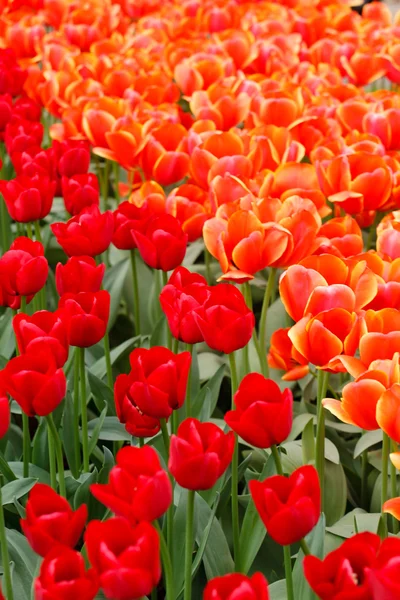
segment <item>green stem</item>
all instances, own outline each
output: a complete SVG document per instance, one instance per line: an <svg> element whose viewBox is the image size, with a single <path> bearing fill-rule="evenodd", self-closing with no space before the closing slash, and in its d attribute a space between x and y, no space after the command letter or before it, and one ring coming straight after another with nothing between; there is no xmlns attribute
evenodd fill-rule
<svg viewBox="0 0 400 600"><path fill-rule="evenodd" d="M381 497L381 502L382 508L387 499L388 495L388 473L389 461L390 443L390 439L388 435L383 431L382 456L382 474ZM382 511L382 519L384 528L385 538L387 535L387 514Z"/></svg>
<svg viewBox="0 0 400 600"><path fill-rule="evenodd" d="M56 463L55 448L53 434L48 426L48 449L49 455L50 477L50 481L52 489L57 492L57 476Z"/></svg>
<svg viewBox="0 0 400 600"><path fill-rule="evenodd" d="M367 481L368 475L368 450L363 450L361 457L361 506L363 509L368 511L368 485Z"/></svg>
<svg viewBox="0 0 400 600"><path fill-rule="evenodd" d="M81 416L82 438L83 461L82 468L85 473L89 472L89 455L88 432L88 420L86 400L86 383L85 360L85 348L79 348L80 368L81 401Z"/></svg>
<svg viewBox="0 0 400 600"><path fill-rule="evenodd" d="M13 595L12 582L9 556L7 539L6 534L4 511L2 503L1 484L0 485L0 539L1 553L3 572L3 579L4 583L5 593L6 600L13 600L14 596Z"/></svg>
<svg viewBox="0 0 400 600"><path fill-rule="evenodd" d="M79 393L80 371L80 359L79 348L76 347L74 353L74 402L73 409L74 431L74 450L78 471L81 464L81 459L80 438L79 433L80 411L80 398ZM76 472L76 478L79 476Z"/></svg>
<svg viewBox="0 0 400 600"><path fill-rule="evenodd" d="M107 331L106 332L104 336L104 347L106 366L107 376L107 380L109 388L112 390L114 385L113 381L112 366L111 361L110 350L109 335Z"/></svg>
<svg viewBox="0 0 400 600"><path fill-rule="evenodd" d="M29 477L30 463L31 447L31 443L29 427L29 418L23 411L22 414L23 436L23 472L24 478Z"/></svg>
<svg viewBox="0 0 400 600"><path fill-rule="evenodd" d="M171 559L165 539L160 527L157 521L154 524L159 534L160 544L161 556L163 567L163 572L164 580L166 591L166 595L165 600L175 600L174 584L172 566Z"/></svg>
<svg viewBox="0 0 400 600"><path fill-rule="evenodd" d="M390 461L390 466L391 488L391 497L395 499L398 495L397 486L397 477L396 468L394 464ZM393 516L392 521L393 534L397 535L399 531L399 521ZM397 451L396 443L393 440L391 443L393 453Z"/></svg>
<svg viewBox="0 0 400 600"><path fill-rule="evenodd" d="M134 311L135 331L136 335L140 335L140 312L139 295L138 278L137 273L136 254L136 250L133 248L130 252L130 256L132 276L133 286L134 307Z"/></svg>
<svg viewBox="0 0 400 600"><path fill-rule="evenodd" d="M117 203L119 203L120 198L119 189L119 188L120 166L118 162L114 161L113 163L114 179L114 192Z"/></svg>
<svg viewBox="0 0 400 600"><path fill-rule="evenodd" d="M304 537L300 541L300 546L305 556L310 555L311 553L310 549Z"/></svg>
<svg viewBox="0 0 400 600"><path fill-rule="evenodd" d="M173 344L171 331L167 321L166 325L167 329L167 347L172 351ZM167 285L168 281L168 274L166 271L162 271L162 289ZM161 304L160 302L161 311L163 312L162 309Z"/></svg>
<svg viewBox="0 0 400 600"><path fill-rule="evenodd" d="M40 227L39 221L35 219L34 224L35 236L37 241L43 244L42 239Z"/></svg>
<svg viewBox="0 0 400 600"><path fill-rule="evenodd" d="M194 510L195 492L192 490L188 490L186 521L185 550L185 567L184 590L184 600L191 600L192 592L192 562L194 535L193 529L194 523Z"/></svg>
<svg viewBox="0 0 400 600"><path fill-rule="evenodd" d="M277 472L279 475L283 475L283 469L280 454L278 449L276 445L272 445L271 448L272 455L273 455L276 468Z"/></svg>
<svg viewBox="0 0 400 600"><path fill-rule="evenodd" d="M172 351L176 354L180 353L179 352L179 339L175 338L173 341L173 347Z"/></svg>
<svg viewBox="0 0 400 600"><path fill-rule="evenodd" d="M267 317L268 309L275 285L276 269L271 267L265 292L260 320L259 333L259 347L262 372L265 377L269 377L269 369L267 359Z"/></svg>
<svg viewBox="0 0 400 600"><path fill-rule="evenodd" d="M26 225L27 237L32 240L34 239L32 224L29 222L27 222Z"/></svg>
<svg viewBox="0 0 400 600"><path fill-rule="evenodd" d="M292 574L291 556L291 552L290 545L288 545L283 547L284 557L285 574L287 594L287 600L294 600L294 592Z"/></svg>
<svg viewBox="0 0 400 600"><path fill-rule="evenodd" d="M329 373L320 369L318 372L317 381L317 422L316 445L316 466L319 476L321 492L321 506L324 507L324 478L325 456L325 415L324 408L321 401L325 398L328 384Z"/></svg>
<svg viewBox="0 0 400 600"><path fill-rule="evenodd" d="M161 430L164 444L167 456L168 458L169 452L170 440L167 426L166 419L160 419Z"/></svg>
<svg viewBox="0 0 400 600"><path fill-rule="evenodd" d="M192 372L192 365L191 363L189 370L187 385L186 394L186 398L185 402L186 408L186 416L187 418L191 417L191 394ZM190 354L192 358L193 355L193 345L191 344L186 344L186 352L187 350Z"/></svg>
<svg viewBox="0 0 400 600"><path fill-rule="evenodd" d="M238 569L240 564L240 531L239 516L238 493L238 485L239 483L238 476L239 454L238 437L235 433L235 440L234 451L232 461L232 473L231 482L232 486L231 493L232 519L232 526L235 568ZM236 367L235 354L231 353L229 357L231 376L232 404L232 409L235 409L234 398L238 385L237 371Z"/></svg>
<svg viewBox="0 0 400 600"><path fill-rule="evenodd" d="M60 494L61 496L66 497L65 475L64 472L64 462L62 446L60 438L56 427L53 418L52 414L46 415L47 424L50 432L53 438L57 458L58 468L58 475Z"/></svg>
<svg viewBox="0 0 400 600"><path fill-rule="evenodd" d="M27 305L26 300L26 296L21 296L20 299L20 313L26 313L26 309Z"/></svg>

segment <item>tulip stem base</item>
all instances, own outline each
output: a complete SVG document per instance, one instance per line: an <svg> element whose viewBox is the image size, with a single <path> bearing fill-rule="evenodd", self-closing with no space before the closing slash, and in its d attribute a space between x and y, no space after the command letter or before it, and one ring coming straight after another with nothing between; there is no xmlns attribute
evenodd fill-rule
<svg viewBox="0 0 400 600"><path fill-rule="evenodd" d="M388 479L389 461L390 443L390 439L388 435L383 431L382 456L382 473L381 494L382 516L382 521L383 525L384 535L386 537L388 532L387 525L387 514L383 512L383 506L386 501L388 497Z"/></svg>
<svg viewBox="0 0 400 600"><path fill-rule="evenodd" d="M307 543L303 537L300 541L300 546L302 550L304 555L306 556L311 554L310 548L309 548Z"/></svg>
<svg viewBox="0 0 400 600"><path fill-rule="evenodd" d="M291 554L291 550L290 545L283 546L284 558L285 574L287 594L287 600L294 600L294 593L292 573Z"/></svg>
<svg viewBox="0 0 400 600"><path fill-rule="evenodd" d="M191 600L192 592L192 566L193 544L194 513L195 493L193 490L188 490L186 524L185 560L184 596L184 600Z"/></svg>
<svg viewBox="0 0 400 600"><path fill-rule="evenodd" d="M158 522L155 520L154 524L159 534L160 544L161 557L163 566L163 570L164 580L166 592L165 600L175 600L175 595L173 575L172 565L171 558L165 539Z"/></svg>
<svg viewBox="0 0 400 600"><path fill-rule="evenodd" d="M57 459L58 469L58 474L60 495L65 498L66 496L65 476L64 471L64 460L62 446L60 438L56 427L53 418L52 414L46 415L46 419L49 431L49 435L52 435Z"/></svg>
<svg viewBox="0 0 400 600"><path fill-rule="evenodd" d="M81 417L82 439L83 463L82 467L84 473L89 472L89 456L88 433L88 420L87 415L86 392L86 383L85 360L85 348L79 348L80 368L81 401Z"/></svg>
<svg viewBox="0 0 400 600"><path fill-rule="evenodd" d="M137 336L140 335L140 312L139 295L138 278L137 273L136 254L136 250L132 249L130 252L130 256L133 287L134 311L135 332Z"/></svg>
<svg viewBox="0 0 400 600"><path fill-rule="evenodd" d="M25 478L29 476L29 470L31 450L31 443L29 427L29 418L23 411L22 413L23 435L23 474Z"/></svg>
<svg viewBox="0 0 400 600"><path fill-rule="evenodd" d="M0 540L1 554L3 573L4 591L6 600L13 600L14 596L13 597L12 580L11 575L9 555L6 534L4 511L2 503L1 486L0 482Z"/></svg>
<svg viewBox="0 0 400 600"><path fill-rule="evenodd" d="M113 390L113 379L111 359L110 352L110 348L109 335L107 331L106 332L104 336L104 344L105 358L107 375L107 379L108 385L111 390Z"/></svg>
<svg viewBox="0 0 400 600"><path fill-rule="evenodd" d="M267 317L268 309L275 287L276 269L271 267L269 273L267 284L264 296L259 328L259 345L260 365L264 376L269 378L269 369L267 359Z"/></svg>
<svg viewBox="0 0 400 600"><path fill-rule="evenodd" d="M322 400L325 398L327 390L329 377L329 373L319 369L317 377L317 421L316 444L316 450L315 454L316 458L316 467L318 472L321 492L321 506L324 507L324 488L325 454L325 410L322 404Z"/></svg>
<svg viewBox="0 0 400 600"><path fill-rule="evenodd" d="M237 570L240 563L240 529L239 516L238 493L238 488L239 480L238 476L239 454L238 437L235 433L235 442L231 468L232 468L232 474L231 481L232 485L231 494L232 520L232 528L235 566ZM231 376L232 405L232 409L235 409L234 396L237 390L238 382L235 354L231 353L229 357Z"/></svg>

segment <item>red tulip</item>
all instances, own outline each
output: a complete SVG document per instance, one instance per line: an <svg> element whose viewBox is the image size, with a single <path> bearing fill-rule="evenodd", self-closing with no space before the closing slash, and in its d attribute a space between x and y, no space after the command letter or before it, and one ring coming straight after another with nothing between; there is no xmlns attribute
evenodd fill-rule
<svg viewBox="0 0 400 600"><path fill-rule="evenodd" d="M20 306L20 296L27 296L27 302L45 285L48 273L48 264L44 254L44 249L42 243L32 241L28 238L24 237L17 237L11 245L9 250L0 258L0 306L8 306L17 310Z"/></svg>
<svg viewBox="0 0 400 600"><path fill-rule="evenodd" d="M72 215L77 215L86 207L99 204L99 186L97 176L92 173L73 175L69 178L63 175L61 182L62 188L62 194L66 210Z"/></svg>
<svg viewBox="0 0 400 600"><path fill-rule="evenodd" d="M256 373L249 373L241 382L234 398L236 409L227 412L224 418L229 427L247 442L259 448L268 448L285 440L291 431L293 416L293 399L292 392L288 388L282 393L279 387L274 381Z"/></svg>
<svg viewBox="0 0 400 600"><path fill-rule="evenodd" d="M129 395L134 405L145 415L158 419L167 418L171 415L173 410L180 408L183 404L185 399L188 376L191 363L191 356L189 352L175 354L168 349L160 346L155 346L149 349L139 348L134 350L129 357L131 366Z"/></svg>
<svg viewBox="0 0 400 600"><path fill-rule="evenodd" d="M43 137L44 129L43 125L39 122L34 122L18 117L13 117L6 127L5 131L4 140L8 155L12 158L11 159L15 167L14 160L15 156L25 151L30 148L35 147L40 152Z"/></svg>
<svg viewBox="0 0 400 600"><path fill-rule="evenodd" d="M199 307L203 306L210 293L210 290L204 277L196 273L192 273L182 266L176 268L170 277L167 284L163 289L160 295L160 300L161 306L167 318L169 327L174 337L186 343L191 344L202 342L204 338L196 322L195 317L196 312Z"/></svg>
<svg viewBox="0 0 400 600"><path fill-rule="evenodd" d="M245 346L251 338L255 323L255 318L253 313L247 306L243 296L239 290L232 285L228 284L220 284L210 289L210 295L204 304L195 314L195 320L208 346L213 349L228 354Z"/></svg>
<svg viewBox="0 0 400 600"><path fill-rule="evenodd" d="M4 437L8 431L10 423L10 410L9 401L5 393L0 390L0 439Z"/></svg>
<svg viewBox="0 0 400 600"><path fill-rule="evenodd" d="M62 177L64 176L68 178L87 173L90 165L90 151L88 142L80 140L66 140L62 142L54 140L52 146L57 162L57 167L59 175Z"/></svg>
<svg viewBox="0 0 400 600"><path fill-rule="evenodd" d="M114 394L117 416L121 423L125 424L125 428L131 435L142 438L147 437L151 437L157 434L160 429L160 424L159 419L145 415L138 408L134 402L130 391L134 383L134 379L132 375L121 374L116 379L114 389Z"/></svg>
<svg viewBox="0 0 400 600"><path fill-rule="evenodd" d="M2 194L11 218L18 222L29 222L42 219L48 215L51 209L56 187L56 182L51 180L48 176L38 175L37 174L32 177L21 175L10 181L0 181L0 191Z"/></svg>
<svg viewBox="0 0 400 600"><path fill-rule="evenodd" d="M41 118L42 107L37 103L26 95L23 95L15 100L13 107L13 116L14 116L34 122L40 122Z"/></svg>
<svg viewBox="0 0 400 600"><path fill-rule="evenodd" d="M19 96L23 90L23 86L27 76L27 71L18 64L14 51L10 48L2 48L0 51L0 93L3 94L7 93L13 96Z"/></svg>
<svg viewBox="0 0 400 600"><path fill-rule="evenodd" d="M99 586L94 569L85 570L85 560L80 553L68 548L56 547L46 556L41 565L39 577L35 581L34 587L35 593L35 600L94 600L99 588Z"/></svg>
<svg viewBox="0 0 400 600"><path fill-rule="evenodd" d="M68 357L68 352L69 348L66 329L64 323L58 314L43 310L35 313L31 316L20 313L13 318L13 326L20 354L28 354L50 351L53 355L56 361L57 367L62 367L65 363Z"/></svg>
<svg viewBox="0 0 400 600"><path fill-rule="evenodd" d="M225 433L216 425L212 423L202 423L196 419L189 418L182 422L179 427L176 435L171 435L170 456L168 466L171 473L181 487L192 490L205 490L210 489L227 469L232 459L235 440L233 432Z"/></svg>
<svg viewBox="0 0 400 600"><path fill-rule="evenodd" d="M161 467L157 453L151 446L138 447L128 446L118 452L116 460L117 464L110 472L108 484L93 484L90 488L93 495L103 504L118 516L125 517L133 524L143 521L153 521L159 518L166 512L172 501L172 487L168 475Z"/></svg>
<svg viewBox="0 0 400 600"><path fill-rule="evenodd" d="M83 255L96 256L104 252L110 245L113 233L113 216L111 211L100 213L99 208L93 204L88 207L83 209L79 215L74 216L65 223L60 222L52 224L51 228L58 242L68 256L79 256Z"/></svg>
<svg viewBox="0 0 400 600"><path fill-rule="evenodd" d="M106 332L109 317L110 305L110 294L107 290L103 290L94 293L88 292L81 292L77 294L66 293L60 299L59 304L60 314L66 325L69 345L85 348L93 345L99 342L104 336Z"/></svg>
<svg viewBox="0 0 400 600"><path fill-rule="evenodd" d="M0 374L1 387L18 403L23 411L29 416L45 416L49 414L58 406L65 396L66 388L66 380L63 370L57 367L54 357L51 353L35 353L16 357L10 360Z"/></svg>
<svg viewBox="0 0 400 600"><path fill-rule="evenodd" d="M147 222L150 217L164 213L165 209L165 197L160 193L153 192L147 195L142 204L138 205L131 201L122 202L113 213L114 217L114 232L112 241L115 246L120 249L131 249L136 248L136 243L132 233L135 231L144 231L147 226Z"/></svg>
<svg viewBox="0 0 400 600"><path fill-rule="evenodd" d="M45 556L57 545L74 548L81 537L87 518L88 513L86 504L82 504L76 511L72 510L67 500L58 495L49 485L37 483L30 492L26 506L26 518L21 520L21 526L23 531L34 551L41 556Z"/></svg>
<svg viewBox="0 0 400 600"><path fill-rule="evenodd" d="M319 478L316 469L312 466L299 467L289 478L279 475L270 477L262 482L251 480L249 484L251 495L257 510L271 538L279 544L288 545L299 541L314 528L319 519L321 507Z"/></svg>
<svg viewBox="0 0 400 600"><path fill-rule="evenodd" d="M87 256L71 256L64 265L61 263L57 263L55 276L57 291L60 296L69 293L76 294L80 292L89 292L94 293L100 290L105 270L105 264L103 263L97 266L94 258Z"/></svg>
<svg viewBox="0 0 400 600"><path fill-rule="evenodd" d="M250 577L238 573L234 573L212 579L208 583L204 591L203 600L269 600L268 584L263 574L259 572Z"/></svg>
<svg viewBox="0 0 400 600"><path fill-rule="evenodd" d="M183 231L179 223L176 218L170 215L161 215L150 218L147 222L145 227L133 230L132 233L133 238L144 262L152 268L167 271L174 269L181 264L185 256L188 237Z"/></svg>
<svg viewBox="0 0 400 600"><path fill-rule="evenodd" d="M89 559L98 575L101 587L106 597L115 600L132 600L150 594L151 590L158 584L161 576L161 570L159 554L159 539L157 531L151 524L144 522L133 528L125 518L114 517L104 522L96 521L91 521L86 529L85 539Z"/></svg>

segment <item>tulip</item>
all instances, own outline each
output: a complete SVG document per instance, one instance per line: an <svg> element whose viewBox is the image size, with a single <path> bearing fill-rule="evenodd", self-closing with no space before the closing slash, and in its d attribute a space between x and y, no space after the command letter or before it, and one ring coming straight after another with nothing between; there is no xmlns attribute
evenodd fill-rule
<svg viewBox="0 0 400 600"><path fill-rule="evenodd" d="M139 206L130 201L122 202L113 213L114 217L114 230L112 242L117 248L129 250L136 248L136 243L132 233L136 230L140 231L145 229L147 220L154 214L162 214L164 211L165 199L161 194L153 193L147 196L143 204Z"/></svg>
<svg viewBox="0 0 400 600"><path fill-rule="evenodd" d="M204 339L195 319L195 315L198 308L203 306L210 293L210 290L204 277L198 274L191 273L184 267L177 267L170 277L167 284L163 289L160 295L160 300L161 306L167 318L169 327L173 336L178 339L188 344L195 344L203 341Z"/></svg>
<svg viewBox="0 0 400 600"><path fill-rule="evenodd" d="M280 475L270 477L263 481L251 480L249 484L251 495L257 510L269 534L274 541L282 545L288 545L298 542L314 528L318 521L321 509L320 488L318 474L314 467L309 465L296 469L289 478Z"/></svg>
<svg viewBox="0 0 400 600"><path fill-rule="evenodd" d="M118 516L124 517L133 524L144 521L151 522L161 517L167 510L172 500L172 487L168 475L161 467L157 453L152 447L146 446L139 448L131 446L120 449L116 458L116 466L111 469L108 484L93 484L90 488L93 495L103 504Z"/></svg>
<svg viewBox="0 0 400 600"><path fill-rule="evenodd" d="M291 390L287 388L283 393L275 382L257 373L249 373L241 382L237 391L234 396L235 410L228 411L224 418L229 427L245 441L259 448L269 448L284 441L288 436L291 430L293 417L293 398Z"/></svg>
<svg viewBox="0 0 400 600"><path fill-rule="evenodd" d="M86 173L73 176L69 178L63 175L61 182L62 188L62 194L67 212L74 216L78 215L86 207L99 204L99 186L97 176L91 173L87 174Z"/></svg>
<svg viewBox="0 0 400 600"><path fill-rule="evenodd" d="M144 522L134 527L124 518L115 517L103 522L92 520L86 529L85 540L89 559L98 576L101 587L106 597L115 600L130 600L148 595L159 582L161 575L161 570L159 554L159 538L156 529L148 523Z"/></svg>
<svg viewBox="0 0 400 600"><path fill-rule="evenodd" d="M9 428L11 415L10 410L9 401L5 393L0 391L0 439L4 437L7 433Z"/></svg>
<svg viewBox="0 0 400 600"><path fill-rule="evenodd" d="M105 266L103 263L97 266L94 258L87 256L71 256L64 265L60 263L57 263L55 275L57 291L60 296L69 293L76 294L82 292L88 292L95 293L100 290L105 270Z"/></svg>
<svg viewBox="0 0 400 600"><path fill-rule="evenodd" d="M395 383L387 390L384 389L376 405L376 421L380 428L393 440L398 443L400 442L400 423L399 419L400 411L400 383Z"/></svg>
<svg viewBox="0 0 400 600"><path fill-rule="evenodd" d="M57 169L60 176L69 178L87 173L90 165L90 151L88 143L86 141L78 140L66 140L62 142L54 140L52 144L57 163Z"/></svg>
<svg viewBox="0 0 400 600"><path fill-rule="evenodd" d="M58 314L47 311L39 311L30 316L20 313L13 318L13 326L20 354L30 354L50 351L53 355L56 361L57 367L62 367L65 363L68 357L68 351L69 349L65 324Z"/></svg>
<svg viewBox="0 0 400 600"><path fill-rule="evenodd" d="M190 490L203 490L210 489L227 469L232 459L235 439L232 431L226 434L216 425L211 423L202 423L196 419L190 418L182 422L179 427L176 435L171 435L170 456L168 466L169 470L180 486Z"/></svg>
<svg viewBox="0 0 400 600"><path fill-rule="evenodd" d="M204 591L203 600L269 600L268 584L262 573L256 573L250 577L236 573L232 573L227 575L215 578L209 581Z"/></svg>
<svg viewBox="0 0 400 600"><path fill-rule="evenodd" d="M18 222L29 222L42 219L48 215L51 209L56 187L55 181L50 180L48 176L42 176L36 175L30 178L24 175L21 175L10 181L0 181L0 190L2 194L11 218Z"/></svg>
<svg viewBox="0 0 400 600"><path fill-rule="evenodd" d="M106 332L109 317L110 305L110 293L104 289L98 292L82 292L75 294L69 293L65 294L60 298L59 305L60 314L66 325L69 345L85 348L93 345L99 342L104 336Z"/></svg>
<svg viewBox="0 0 400 600"><path fill-rule="evenodd" d="M184 352L176 355L172 351L160 346L155 346L149 349L138 348L131 353L130 358L131 372L129 376L130 387L128 393L133 404L145 415L157 419L169 418L173 410L180 408L185 400L188 375L191 363L191 356L189 352Z"/></svg>
<svg viewBox="0 0 400 600"><path fill-rule="evenodd" d="M27 354L11 359L0 373L1 386L18 403L25 414L29 416L37 415L42 416L48 415L58 406L65 396L66 388L66 380L63 370L57 367L53 353L43 353Z"/></svg>
<svg viewBox="0 0 400 600"><path fill-rule="evenodd" d="M0 306L9 306L14 309L20 308L21 296L27 296L27 304L36 293L40 291L46 282L48 271L48 264L44 254L44 249L42 243L32 241L28 238L24 237L17 237L10 246L10 250L4 253L0 260Z"/></svg>
<svg viewBox="0 0 400 600"><path fill-rule="evenodd" d="M114 389L114 396L117 416L121 423L125 424L125 428L131 435L142 438L147 437L152 437L157 434L160 429L160 420L156 418L143 414L138 408L134 402L130 391L134 382L133 374L127 375L121 374L116 379Z"/></svg>
<svg viewBox="0 0 400 600"><path fill-rule="evenodd" d="M282 377L282 380L289 381L300 379L309 373L308 361L295 350L288 334L290 327L279 329L273 332L271 336L268 357L268 363L271 368L287 371Z"/></svg>
<svg viewBox="0 0 400 600"><path fill-rule="evenodd" d="M26 72L18 63L14 51L10 48L2 48L0 51L0 94L9 94L12 96L19 96L23 90L23 86L27 76Z"/></svg>
<svg viewBox="0 0 400 600"><path fill-rule="evenodd" d="M48 554L42 562L39 575L34 584L35 596L35 600L83 600L94 600L98 591L99 587L96 575L93 569L85 570L85 560L80 553L67 548L56 547Z"/></svg>
<svg viewBox="0 0 400 600"><path fill-rule="evenodd" d="M241 292L236 288L229 284L220 284L210 289L210 294L204 305L197 310L194 316L196 322L204 338L209 347L215 350L229 354L245 346L249 341L252 335L255 323L255 318L253 312L248 308Z"/></svg>
<svg viewBox="0 0 400 600"><path fill-rule="evenodd" d="M113 233L113 216L111 210L101 213L98 207L94 203L88 207L83 209L79 214L73 217L65 223L52 223L51 228L58 242L68 256L79 256L83 255L92 256L96 256L104 252L110 245Z"/></svg>
<svg viewBox="0 0 400 600"><path fill-rule="evenodd" d="M44 129L42 124L38 122L31 122L31 121L16 117L12 119L7 125L5 131L4 140L7 151L14 165L14 157L30 148L35 147L40 152L43 137Z"/></svg>
<svg viewBox="0 0 400 600"><path fill-rule="evenodd" d="M142 231L138 229L132 231L133 240L135 242L144 262L152 268L166 271L174 269L181 264L185 256L188 237L183 231L178 221L170 215L163 215L159 216L155 216L149 219Z"/></svg>
<svg viewBox="0 0 400 600"><path fill-rule="evenodd" d="M377 410L380 399L385 390L385 386L379 381L376 380L372 379L360 379L354 382L349 383L343 387L341 401L329 398L323 400L322 405L343 422L358 426L367 430L373 430L378 429L377 414ZM382 417L387 424L390 421Z"/></svg>
<svg viewBox="0 0 400 600"><path fill-rule="evenodd" d="M26 506L26 518L21 520L21 527L31 546L36 553L44 557L57 545L74 548L81 537L87 518L88 512L86 504L82 504L76 511L72 510L67 500L58 495L52 488L45 484L37 483L30 492Z"/></svg>

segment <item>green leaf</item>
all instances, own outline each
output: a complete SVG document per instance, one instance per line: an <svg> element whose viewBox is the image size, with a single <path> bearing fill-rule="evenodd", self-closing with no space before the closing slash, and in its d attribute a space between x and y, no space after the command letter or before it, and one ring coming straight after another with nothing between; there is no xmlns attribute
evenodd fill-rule
<svg viewBox="0 0 400 600"><path fill-rule="evenodd" d="M167 329L168 325L167 324L166 318L163 314L158 320L155 325L152 334L150 338L150 347L157 346L167 346Z"/></svg>
<svg viewBox="0 0 400 600"><path fill-rule="evenodd" d="M218 401L221 386L225 371L225 365L222 365L208 382L201 388L192 405L192 414L196 416L202 415L205 420L209 419L213 414ZM208 408L207 412L209 413L206 417L204 414L203 408L207 395Z"/></svg>
<svg viewBox="0 0 400 600"><path fill-rule="evenodd" d="M28 478L20 479L7 483L2 489L2 506L13 503L14 498L18 499L27 494L35 484L38 480L35 478L30 477Z"/></svg>
<svg viewBox="0 0 400 600"><path fill-rule="evenodd" d="M304 576L303 567L304 554L300 548L293 570L293 580L294 588L296 591L296 597L301 598L301 600L315 600L316 596L309 586ZM317 524L314 528L305 538L306 542L310 549L311 554L319 558L322 558L324 554L325 521L325 518L322 514Z"/></svg>
<svg viewBox="0 0 400 600"><path fill-rule="evenodd" d="M383 437L383 433L381 429L376 430L367 432L360 437L354 449L353 457L356 458L362 454L366 450L373 446L382 442Z"/></svg>
<svg viewBox="0 0 400 600"><path fill-rule="evenodd" d="M75 423L74 422L74 411L73 400L70 392L67 392L65 403L62 425L62 432L61 432L65 454L71 471L76 479L79 475L80 458L75 451L74 434Z"/></svg>
<svg viewBox="0 0 400 600"><path fill-rule="evenodd" d="M79 479L80 484L76 491L74 495L73 501L73 505L75 509L79 508L83 504L89 505L92 498L89 488L91 484L96 483L97 479L97 471L95 468L94 471L89 474L87 473L83 474Z"/></svg>
<svg viewBox="0 0 400 600"><path fill-rule="evenodd" d="M204 244L203 240L196 240L188 245L184 260L182 264L184 267L189 268L195 263L197 259L204 250Z"/></svg>
<svg viewBox="0 0 400 600"><path fill-rule="evenodd" d="M29 473L30 477L37 479L41 483L50 485L50 476L48 472L34 464L29 464ZM19 461L9 461L9 466L18 479L23 479L23 462Z"/></svg>
<svg viewBox="0 0 400 600"><path fill-rule="evenodd" d="M134 337L130 338L115 348L111 350L110 357L111 355L111 362L113 365L120 359L128 353L135 347L140 343L141 338L139 335ZM103 356L98 360L90 367L89 372L96 376L97 378L102 379L106 374L106 366L105 357Z"/></svg>
<svg viewBox="0 0 400 600"><path fill-rule="evenodd" d="M210 579L230 573L234 571L234 565L227 540L224 532L219 521L214 517L212 520L212 526L207 545L204 552L203 561L207 579ZM212 511L210 507L200 495L196 494L195 501L195 538L199 546L200 546L204 532L212 515Z"/></svg>
<svg viewBox="0 0 400 600"><path fill-rule="evenodd" d="M105 417L98 435L98 439L105 441L131 441L131 436L125 429L124 425L120 423L117 417ZM94 431L98 426L99 418L91 420L88 424L88 431L90 436L92 436Z"/></svg>
<svg viewBox="0 0 400 600"><path fill-rule="evenodd" d="M34 464L39 466L43 469L49 471L49 462L48 439L48 434L46 421L43 417L40 422L33 439L32 461Z"/></svg>
<svg viewBox="0 0 400 600"><path fill-rule="evenodd" d="M0 346L2 355L8 359L11 358L15 350L15 340L13 332L12 323L13 314L11 309L7 309L1 317L0 320Z"/></svg>
<svg viewBox="0 0 400 600"><path fill-rule="evenodd" d="M99 437L107 412L107 407L105 407L100 415L98 419L96 419L96 425L93 427L91 436L90 437L89 445L88 449L89 455L90 456L94 450L94 449L97 444Z"/></svg>
<svg viewBox="0 0 400 600"><path fill-rule="evenodd" d="M211 352L203 352L198 355L199 371L199 376L201 381L207 381L213 377L220 368L226 364L224 359L225 358L221 356Z"/></svg>
<svg viewBox="0 0 400 600"><path fill-rule="evenodd" d="M13 567L12 574L12 584L14 596L14 600L30 600L33 581L38 569L40 558L31 548L27 540L22 534L15 530L6 529L6 536L8 545L10 561Z"/></svg>
<svg viewBox="0 0 400 600"><path fill-rule="evenodd" d="M173 575L175 590L181 589L184 578L184 571L183 567L184 562L185 546L186 519L188 491L177 486L175 492L179 492L179 496L174 516L174 523L173 530L174 532L172 553Z"/></svg>
<svg viewBox="0 0 400 600"><path fill-rule="evenodd" d="M356 515L355 519L357 527L357 531L361 533L367 531L374 533L378 533L379 522L381 517L381 513L367 513L363 512Z"/></svg>
<svg viewBox="0 0 400 600"><path fill-rule="evenodd" d="M302 436L302 444L303 460L304 464L310 463L315 460L315 449L314 426L312 417L308 422L303 431Z"/></svg>
<svg viewBox="0 0 400 600"><path fill-rule="evenodd" d="M316 422L316 417L309 413L304 413L299 415L294 418L292 427L291 432L286 441L294 441L303 431L309 422L310 421Z"/></svg>
<svg viewBox="0 0 400 600"><path fill-rule="evenodd" d="M282 578L282 580L277 581L269 585L268 589L270 594L270 600L287 600L286 580Z"/></svg>
<svg viewBox="0 0 400 600"><path fill-rule="evenodd" d="M130 264L127 258L120 261L110 268L106 270L104 278L104 287L110 294L111 299L110 306L110 313L108 325L108 330L111 329L115 321L120 307L122 294L124 287Z"/></svg>
<svg viewBox="0 0 400 600"><path fill-rule="evenodd" d="M347 498L347 483L344 471L341 464L337 465L329 461L325 461L325 489L327 492L324 496L324 512L326 516L327 525L331 525L339 520L345 513Z"/></svg>
<svg viewBox="0 0 400 600"><path fill-rule="evenodd" d="M108 408L107 413L109 415L116 415L113 389L112 391L102 380L92 373L93 372L88 371L88 379L91 392L95 398L96 398L101 402L100 406L103 407L105 402Z"/></svg>

